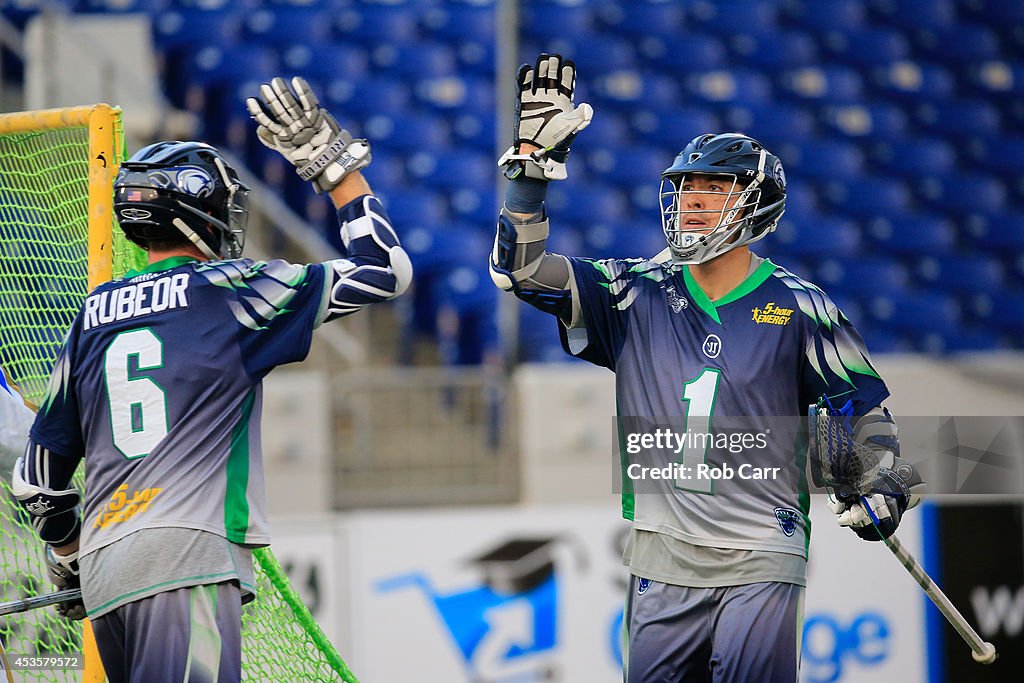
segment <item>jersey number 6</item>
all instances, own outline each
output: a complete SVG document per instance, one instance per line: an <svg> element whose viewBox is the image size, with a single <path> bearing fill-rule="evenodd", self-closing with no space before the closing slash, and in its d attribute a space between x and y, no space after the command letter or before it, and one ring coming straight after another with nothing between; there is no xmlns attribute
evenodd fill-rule
<svg viewBox="0 0 1024 683"><path fill-rule="evenodd" d="M168 434L165 392L154 380L146 376L133 377L133 371L149 370L163 367L163 342L150 328L143 328L122 333L115 338L108 347L105 355L105 373L112 431L113 443L127 460L145 457Z"/></svg>

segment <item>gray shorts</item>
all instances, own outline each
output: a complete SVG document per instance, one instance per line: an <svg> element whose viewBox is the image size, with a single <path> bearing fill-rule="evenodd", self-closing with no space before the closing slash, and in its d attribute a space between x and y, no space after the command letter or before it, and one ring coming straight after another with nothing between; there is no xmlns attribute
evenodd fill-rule
<svg viewBox="0 0 1024 683"><path fill-rule="evenodd" d="M626 604L625 625L624 680L628 683L794 683L798 681L804 588L793 584L768 582L726 587L692 588L651 581L632 576Z"/></svg>
<svg viewBox="0 0 1024 683"><path fill-rule="evenodd" d="M200 585L164 592L123 605L93 620L92 624L98 649L109 683L238 683L241 679L241 594L237 583Z"/></svg>

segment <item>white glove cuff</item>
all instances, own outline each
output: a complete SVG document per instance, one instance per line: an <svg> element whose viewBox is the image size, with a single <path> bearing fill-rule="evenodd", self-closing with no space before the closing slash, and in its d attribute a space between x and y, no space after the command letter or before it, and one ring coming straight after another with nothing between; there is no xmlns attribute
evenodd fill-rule
<svg viewBox="0 0 1024 683"><path fill-rule="evenodd" d="M371 151L369 143L364 139L352 140L328 161L320 174L312 177L316 191L320 193L327 193L333 189L349 174L364 167L368 166L371 160ZM337 143L343 141L340 137L328 150L334 149ZM317 158L322 158L329 154L327 150ZM299 174L302 178L302 170L300 169ZM312 165L315 161L306 166Z"/></svg>

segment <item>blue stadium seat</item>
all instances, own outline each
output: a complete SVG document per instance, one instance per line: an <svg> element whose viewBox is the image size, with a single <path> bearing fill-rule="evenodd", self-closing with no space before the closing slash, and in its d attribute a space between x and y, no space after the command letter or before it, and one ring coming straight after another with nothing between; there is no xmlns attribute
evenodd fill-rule
<svg viewBox="0 0 1024 683"><path fill-rule="evenodd" d="M1013 209L1003 212L987 212L984 207L979 207L980 213L969 216L965 222L966 231L975 245L996 255L1009 254L1024 254L1024 213L1019 209Z"/></svg>
<svg viewBox="0 0 1024 683"><path fill-rule="evenodd" d="M431 78L411 79L415 82L414 93L417 100L430 108L447 113L473 114L494 116L494 85L492 81L478 76L464 76L456 74Z"/></svg>
<svg viewBox="0 0 1024 683"><path fill-rule="evenodd" d="M716 132L722 130L722 125L719 119L710 109L696 106L683 106L672 110L642 110L633 115L630 121L633 130L639 139L646 144L658 145L670 150L680 150L692 139L698 135L707 132ZM596 114L591 127L602 117ZM590 137L589 129L585 134Z"/></svg>
<svg viewBox="0 0 1024 683"><path fill-rule="evenodd" d="M635 0L629 3L602 3L595 7L598 23L618 35L624 35L643 41L652 36L674 38L686 31L685 3L667 2L660 2L656 0Z"/></svg>
<svg viewBox="0 0 1024 683"><path fill-rule="evenodd" d="M616 111L602 111L601 114L593 117L584 134L591 143L595 142L599 145L620 146L630 144L630 126L624 115Z"/></svg>
<svg viewBox="0 0 1024 683"><path fill-rule="evenodd" d="M554 216L552 220L552 225L547 244L547 251L571 257L577 257L586 256L582 232L576 227L559 216Z"/></svg>
<svg viewBox="0 0 1024 683"><path fill-rule="evenodd" d="M953 100L919 105L914 111L915 119L933 133L945 136L989 136L1000 129L1000 113L996 106L989 102L975 99L976 100Z"/></svg>
<svg viewBox="0 0 1024 683"><path fill-rule="evenodd" d="M452 192L449 198L449 202L453 213L462 220L478 229L479 233L493 240L493 233L500 205L493 177L489 175L472 185L467 185Z"/></svg>
<svg viewBox="0 0 1024 683"><path fill-rule="evenodd" d="M686 32L675 35L653 36L639 42L640 54L646 59L646 63L662 69L681 69L679 73L683 73L716 69L721 69L726 63L727 52L724 43L716 37L694 32Z"/></svg>
<svg viewBox="0 0 1024 683"><path fill-rule="evenodd" d="M414 82L420 79L441 77L454 75L456 67L456 55L451 47L442 43L424 42L391 43L378 46L371 50L371 61L375 67L388 74L404 78Z"/></svg>
<svg viewBox="0 0 1024 683"><path fill-rule="evenodd" d="M796 135L793 143L786 148L787 153L784 159L784 167L791 176L814 178L833 178L841 180L852 178L861 174L864 168L864 154L861 148L853 143L839 139L827 138L809 138Z"/></svg>
<svg viewBox="0 0 1024 683"><path fill-rule="evenodd" d="M947 175L953 172L957 164L957 155L954 146L940 139L928 137L912 137L908 138L896 138L878 142L870 147L870 160L887 170L910 180L932 175L937 176Z"/></svg>
<svg viewBox="0 0 1024 683"><path fill-rule="evenodd" d="M940 290L967 295L975 294L979 292L997 292L1003 290L1005 283L1005 271L999 260L992 256L976 255L953 254L938 256L926 256L918 260L914 273L932 290Z"/></svg>
<svg viewBox="0 0 1024 683"><path fill-rule="evenodd" d="M866 311L875 322L894 332L909 335L919 340L928 335L937 335L941 336L954 333L961 319L962 309L956 297L938 292L927 292L894 290L870 299Z"/></svg>
<svg viewBox="0 0 1024 683"><path fill-rule="evenodd" d="M1024 336L1024 291L1019 290L1003 291L990 298L986 313L983 317L985 321L1005 331L1019 335Z"/></svg>
<svg viewBox="0 0 1024 683"><path fill-rule="evenodd" d="M797 257L856 256L861 241L860 232L855 223L849 220L820 215L797 220L783 217L774 235L766 238L775 242L780 252Z"/></svg>
<svg viewBox="0 0 1024 683"><path fill-rule="evenodd" d="M747 0L743 2L718 2L711 0L696 0L690 4L688 15L696 22L698 27L722 36L734 36L739 34L754 35L770 35L775 31L779 10L777 0Z"/></svg>
<svg viewBox="0 0 1024 683"><path fill-rule="evenodd" d="M857 29L864 25L866 20L866 6L862 0L788 0L785 6L787 15L798 24L815 32L831 30L846 30Z"/></svg>
<svg viewBox="0 0 1024 683"><path fill-rule="evenodd" d="M821 39L821 43L827 53L834 57L837 61L859 68L868 68L888 65L903 59L907 56L910 50L909 43L903 32L893 29L872 28L863 30L849 30L828 32Z"/></svg>
<svg viewBox="0 0 1024 683"><path fill-rule="evenodd" d="M443 39L451 43L466 41L493 42L495 38L497 10L495 6L487 6L465 3L448 2L429 8L424 17L424 25L435 37Z"/></svg>
<svg viewBox="0 0 1024 683"><path fill-rule="evenodd" d="M913 4L912 12L904 0L872 0L871 7L882 21L905 30L913 30L924 27L947 29L953 28L957 21L956 0L930 0Z"/></svg>
<svg viewBox="0 0 1024 683"><path fill-rule="evenodd" d="M375 148L379 146L385 150L393 150L399 153L408 153L420 150L427 151L445 150L451 146L452 140L451 130L448 123L442 118L419 112L410 111L390 114L376 114L368 118L362 127L362 131L372 142Z"/></svg>
<svg viewBox="0 0 1024 683"><path fill-rule="evenodd" d="M583 184L554 184L549 189L546 203L549 210L554 216L563 216L574 223L583 226L595 223L619 223L625 220L629 206L626 196L613 186L597 183Z"/></svg>
<svg viewBox="0 0 1024 683"><path fill-rule="evenodd" d="M407 110L412 97L410 85L405 81L388 77L361 78L354 82L347 78L337 78L326 82L323 99L329 110L338 112L341 117L357 119L374 115L380 112L402 112Z"/></svg>
<svg viewBox="0 0 1024 683"><path fill-rule="evenodd" d="M1000 212L1006 204L1007 193L1006 188L1002 182L991 176L961 173L956 175L925 178L919 187L923 204L943 212L948 212L958 215L981 211Z"/></svg>
<svg viewBox="0 0 1024 683"><path fill-rule="evenodd" d="M312 44L325 43L331 36L331 14L316 7L292 7L261 8L247 14L244 24L244 39L251 42L259 42L269 45L281 47L295 43Z"/></svg>
<svg viewBox="0 0 1024 683"><path fill-rule="evenodd" d="M823 102L831 104L858 103L862 101L863 82L859 72L848 67L827 65L822 67L807 67L779 72L776 76L776 82L781 93L799 100L809 102Z"/></svg>
<svg viewBox="0 0 1024 683"><path fill-rule="evenodd" d="M439 154L432 154L437 161L437 168L424 179L425 183L446 193L451 193L460 188L481 186L489 190L496 181L498 171L493 154L464 149L459 151L458 155L447 158ZM437 152L429 147L425 151Z"/></svg>
<svg viewBox="0 0 1024 683"><path fill-rule="evenodd" d="M688 96L700 102L712 104L731 103L766 103L772 100L772 88L770 79L760 71L738 68L733 68L693 74L683 79Z"/></svg>
<svg viewBox="0 0 1024 683"><path fill-rule="evenodd" d="M906 213L911 201L911 193L906 184L900 179L875 176L844 183L838 182L827 182L824 188L824 197L831 205L844 214L858 218L890 217Z"/></svg>
<svg viewBox="0 0 1024 683"><path fill-rule="evenodd" d="M970 65L966 68L966 80L983 96L991 98L1006 98L1024 95L1024 61L990 60L980 64Z"/></svg>
<svg viewBox="0 0 1024 683"><path fill-rule="evenodd" d="M906 266L896 259L876 258L827 259L820 264L815 275L819 285L831 295L835 291L837 299L840 292L852 296L863 297L878 293L885 293L904 290L910 281L910 275Z"/></svg>
<svg viewBox="0 0 1024 683"><path fill-rule="evenodd" d="M743 132L760 141L777 154L791 141L804 139L813 135L816 131L815 116L805 107L796 104L780 103L763 103L755 105L744 105L727 109L726 120L728 129ZM782 158L784 165L788 163L788 156Z"/></svg>
<svg viewBox="0 0 1024 683"><path fill-rule="evenodd" d="M155 47L160 51L166 51L187 46L210 45L225 47L232 45L241 38L243 15L231 9L205 11L196 9L172 9L157 14L153 20L153 34Z"/></svg>
<svg viewBox="0 0 1024 683"><path fill-rule="evenodd" d="M829 129L843 136L857 138L870 137L874 139L897 139L903 136L907 128L907 116L901 107L882 102L866 102L861 104L850 104L824 107L821 118Z"/></svg>
<svg viewBox="0 0 1024 683"><path fill-rule="evenodd" d="M810 185L802 183L790 183L787 187L786 210L786 217L795 220L804 220L817 214L819 207L818 195Z"/></svg>
<svg viewBox="0 0 1024 683"><path fill-rule="evenodd" d="M404 230L419 227L434 231L441 225L449 223L449 214L446 204L440 195L429 190L410 188L388 188L383 186L376 191L381 198L386 211L393 224L398 227L400 232ZM369 172L376 164L376 160L367 170Z"/></svg>
<svg viewBox="0 0 1024 683"><path fill-rule="evenodd" d="M496 118L492 112L483 113L470 111L471 112L458 112L452 121L452 134L461 144L480 151L495 152L497 125ZM511 131L507 140L503 140L501 144L510 145L512 141Z"/></svg>
<svg viewBox="0 0 1024 683"><path fill-rule="evenodd" d="M635 69L637 65L636 51L633 45L623 38L598 34L591 34L585 37L565 41L565 56L571 56L576 65L578 73L584 78L625 69Z"/></svg>
<svg viewBox="0 0 1024 683"><path fill-rule="evenodd" d="M868 222L865 233L877 253L901 255L912 257L928 254L939 254L949 251L956 243L956 230L949 218L938 214L915 213L895 216L881 216Z"/></svg>
<svg viewBox="0 0 1024 683"><path fill-rule="evenodd" d="M925 102L945 99L953 95L956 83L953 75L949 69L940 65L908 60L901 60L881 69L872 70L870 78L871 84L887 98L891 98L906 102Z"/></svg>
<svg viewBox="0 0 1024 683"><path fill-rule="evenodd" d="M524 303L520 303L517 309L519 314L518 361L523 362L582 362L575 359L563 350L560 343L558 328L559 322L552 316Z"/></svg>
<svg viewBox="0 0 1024 683"><path fill-rule="evenodd" d="M1001 50L999 38L991 28L982 25L966 23L960 23L950 28L926 28L909 34L914 47L930 60L955 66L997 57Z"/></svg>
<svg viewBox="0 0 1024 683"><path fill-rule="evenodd" d="M964 3L964 7L978 19L989 22L995 26L1010 24L1024 24L1024 6L1013 0L973 0Z"/></svg>
<svg viewBox="0 0 1024 683"><path fill-rule="evenodd" d="M581 36L591 33L595 27L596 19L593 9L586 4L562 5L551 3L530 3L521 7L520 23L532 37L542 39L559 39L568 36Z"/></svg>
<svg viewBox="0 0 1024 683"><path fill-rule="evenodd" d="M618 107L630 114L646 110L656 111L661 110L673 111L679 104L680 94L676 80L658 71L630 70L623 70L595 78L591 85L595 95L600 97L603 103L613 107ZM576 101L586 101L585 96L578 92Z"/></svg>
<svg viewBox="0 0 1024 683"><path fill-rule="evenodd" d="M629 185L659 182L660 174L671 164L675 153L662 148L645 145L637 145L623 148L600 148L586 155L587 166L592 173L613 184Z"/></svg>
<svg viewBox="0 0 1024 683"><path fill-rule="evenodd" d="M340 8L335 14L334 30L337 36L345 41L353 41L364 45L369 48L384 44L400 44L415 40L418 35L418 26L416 9L406 5L376 4L357 4Z"/></svg>
<svg viewBox="0 0 1024 683"><path fill-rule="evenodd" d="M304 43L286 45L281 52L282 66L288 76L299 75L309 80L316 80L323 84L339 78L351 81L361 80L367 72L369 61L366 50L358 46L333 43L323 44Z"/></svg>
<svg viewBox="0 0 1024 683"><path fill-rule="evenodd" d="M112 14L133 13L139 13L154 14L162 11L170 7L170 0L81 0L74 6L74 11L84 13L108 13Z"/></svg>
<svg viewBox="0 0 1024 683"><path fill-rule="evenodd" d="M808 33L794 29L781 29L773 32L758 34L748 34L735 36L728 41L729 50L740 58L749 66L771 72L775 72L783 69L810 66L819 63L819 51L817 43Z"/></svg>

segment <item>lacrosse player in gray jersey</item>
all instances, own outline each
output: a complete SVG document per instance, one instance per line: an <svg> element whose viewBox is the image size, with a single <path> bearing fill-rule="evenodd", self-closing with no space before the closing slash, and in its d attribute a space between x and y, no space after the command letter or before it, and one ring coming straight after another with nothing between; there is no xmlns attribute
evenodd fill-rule
<svg viewBox="0 0 1024 683"><path fill-rule="evenodd" d="M566 179L569 145L594 115L589 104L574 105L575 66L558 55L546 54L518 71L514 142L499 162L509 180L489 266L496 285L555 317L566 352L615 371L619 423L670 419L673 424L723 424L729 419L800 417L822 397L832 397L849 418L857 440L877 452L882 474L866 500L879 521L875 525L853 497L832 501L839 522L869 541L892 534L920 491L920 479L911 467L899 467L896 425L881 405L888 393L854 327L819 288L751 252L748 245L772 232L785 208L786 184L781 161L755 140L738 133L698 135L661 176L662 226L668 244L664 257L599 260L570 258L545 251L549 227L544 202L548 182ZM801 616L809 538L809 493L801 447L776 438L759 450L685 449L679 464L695 468L742 458L775 476L746 482L657 479L640 496L624 478L622 507L633 527L623 559L632 574L626 616L625 680L629 682L795 683L798 677Z"/></svg>
<svg viewBox="0 0 1024 683"><path fill-rule="evenodd" d="M23 457L15 465L11 486L46 544L52 579L61 588L81 586L84 603L62 608L72 619L90 615L109 683L231 682L241 680L241 606L254 592L251 549L269 545L260 441L261 379L276 366L304 359L317 326L402 294L411 281L412 267L383 209L359 171L370 162L370 145L340 128L301 79L275 79L247 102L261 141L284 156L336 206L345 257L327 262L296 265L282 261L258 262L241 258L249 191L215 148L196 142L166 141L147 146L124 163L115 181L115 210L126 236L148 251L149 266L91 292L67 335ZM82 457L87 457L85 499L71 486L71 476Z"/></svg>

